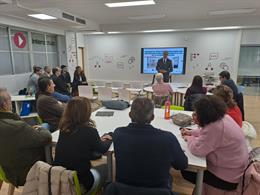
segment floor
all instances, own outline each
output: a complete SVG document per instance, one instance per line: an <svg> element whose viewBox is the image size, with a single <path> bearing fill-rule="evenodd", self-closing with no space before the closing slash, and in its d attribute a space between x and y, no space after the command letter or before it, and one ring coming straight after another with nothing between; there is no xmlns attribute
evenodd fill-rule
<svg viewBox="0 0 260 195"><path fill-rule="evenodd" d="M247 92L254 91L254 94L250 95L245 95L244 98L245 111L246 115L246 120L252 124L255 128L257 130L257 134L260 135L260 118L258 114L259 114L260 110L260 95L256 96L255 94L256 90L252 89L248 89ZM182 179L182 178L179 172L175 170L171 170L172 176L173 174L174 180L173 189L181 195L191 195L194 186L191 184ZM4 183L0 192L0 195L7 195L8 185ZM252 145L255 147L260 147L260 137L259 135L256 139L252 141ZM14 195L20 195L22 190L22 187L18 187L20 188L16 189ZM105 157L103 159L96 163L102 163L106 161Z"/></svg>

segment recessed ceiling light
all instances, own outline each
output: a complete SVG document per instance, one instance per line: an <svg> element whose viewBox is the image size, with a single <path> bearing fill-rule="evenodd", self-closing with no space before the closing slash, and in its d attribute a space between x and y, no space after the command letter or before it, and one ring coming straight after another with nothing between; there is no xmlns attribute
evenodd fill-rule
<svg viewBox="0 0 260 195"><path fill-rule="evenodd" d="M84 34L96 35L105 34L104 32L103 32L88 32Z"/></svg>
<svg viewBox="0 0 260 195"><path fill-rule="evenodd" d="M201 30L228 30L239 29L242 27L236 26L228 26L224 27L209 27L201 28Z"/></svg>
<svg viewBox="0 0 260 195"><path fill-rule="evenodd" d="M151 5L155 4L154 0L144 0L142 1L135 1L123 2L109 3L105 3L106 6L111 7L120 7L135 6L147 5Z"/></svg>
<svg viewBox="0 0 260 195"><path fill-rule="evenodd" d="M28 16L43 20L51 20L56 19L58 18L49 15L43 14L32 14L28 15Z"/></svg>
<svg viewBox="0 0 260 195"><path fill-rule="evenodd" d="M207 13L211 16L218 15L226 15L241 14L248 14L252 13L256 11L256 9L252 8L245 8L243 9L239 9L223 10L218 10L210 11Z"/></svg>
<svg viewBox="0 0 260 195"><path fill-rule="evenodd" d="M140 16L134 16L128 17L128 19L135 20L139 20L154 19L158 19L163 18L167 15L163 14L159 14L161 15L154 15Z"/></svg>
<svg viewBox="0 0 260 195"><path fill-rule="evenodd" d="M107 34L118 34L123 32L115 31L110 31L112 32L107 32Z"/></svg>
<svg viewBox="0 0 260 195"><path fill-rule="evenodd" d="M176 30L173 29L161 29L157 30L148 30L142 31L140 32L147 33L151 33L164 32L172 32Z"/></svg>

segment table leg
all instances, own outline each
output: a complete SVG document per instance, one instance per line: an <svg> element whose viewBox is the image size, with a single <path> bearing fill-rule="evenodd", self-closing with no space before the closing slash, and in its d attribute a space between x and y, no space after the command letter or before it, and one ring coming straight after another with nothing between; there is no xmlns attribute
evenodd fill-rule
<svg viewBox="0 0 260 195"><path fill-rule="evenodd" d="M107 154L107 159L108 173L108 180L107 178L108 182L112 182L113 180L113 161L112 163L113 157L113 152L112 151L108 151Z"/></svg>
<svg viewBox="0 0 260 195"><path fill-rule="evenodd" d="M201 195L202 193L203 179L204 171L202 170L197 170L196 183L195 191L195 195Z"/></svg>

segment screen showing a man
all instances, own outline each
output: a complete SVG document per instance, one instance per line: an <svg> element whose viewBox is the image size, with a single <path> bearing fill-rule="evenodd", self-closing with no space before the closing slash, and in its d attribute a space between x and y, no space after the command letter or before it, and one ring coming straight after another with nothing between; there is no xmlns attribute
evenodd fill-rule
<svg viewBox="0 0 260 195"><path fill-rule="evenodd" d="M156 69L158 72L163 74L163 78L164 82L169 82L169 76L170 72L172 72L173 71L172 60L168 58L168 51L164 51L163 54L163 58L160 58L157 63Z"/></svg>

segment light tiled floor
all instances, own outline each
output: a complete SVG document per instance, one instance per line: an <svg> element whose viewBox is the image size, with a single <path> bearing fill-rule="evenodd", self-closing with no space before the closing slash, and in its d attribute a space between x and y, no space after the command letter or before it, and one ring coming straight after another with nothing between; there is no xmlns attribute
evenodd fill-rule
<svg viewBox="0 0 260 195"><path fill-rule="evenodd" d="M256 139L252 141L252 145L255 147L260 147L260 101L260 96L244 96L244 100L245 110L246 115L245 116L247 121L251 123L255 128L257 130L257 134L259 135ZM181 175L178 171L172 170L172 174L174 178L174 183L173 187L174 191L178 192L182 195L188 195L192 194L192 191L194 186L191 184L182 179ZM6 195L7 193L8 185L4 183L0 192L0 195ZM16 189L14 195L20 195L23 187L19 187L21 188ZM97 163L100 163L105 162L105 158L104 158Z"/></svg>

